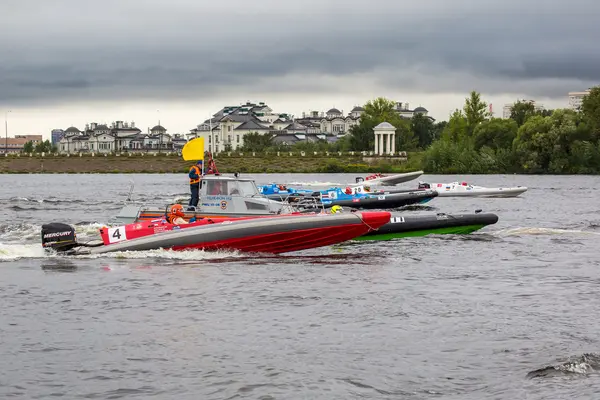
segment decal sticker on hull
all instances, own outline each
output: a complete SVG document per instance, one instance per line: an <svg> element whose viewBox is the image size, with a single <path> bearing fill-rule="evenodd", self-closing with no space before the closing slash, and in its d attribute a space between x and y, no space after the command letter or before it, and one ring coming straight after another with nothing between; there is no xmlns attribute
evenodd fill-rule
<svg viewBox="0 0 600 400"><path fill-rule="evenodd" d="M109 228L108 231L108 235L109 243L116 243L118 242L127 240L126 231L125 227L121 226L119 227Z"/></svg>

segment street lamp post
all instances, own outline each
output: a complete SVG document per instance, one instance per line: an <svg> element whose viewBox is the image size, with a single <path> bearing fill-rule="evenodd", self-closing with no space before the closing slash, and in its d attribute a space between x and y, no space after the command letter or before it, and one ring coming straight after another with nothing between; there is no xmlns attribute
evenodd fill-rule
<svg viewBox="0 0 600 400"><path fill-rule="evenodd" d="M8 115L11 111L9 110L5 112L5 147L4 152L6 156L8 153L8 125L7 121Z"/></svg>
<svg viewBox="0 0 600 400"><path fill-rule="evenodd" d="M162 154L161 147L162 149L162 132L159 127L159 154ZM158 125L160 128L160 110L157 110L158 118Z"/></svg>

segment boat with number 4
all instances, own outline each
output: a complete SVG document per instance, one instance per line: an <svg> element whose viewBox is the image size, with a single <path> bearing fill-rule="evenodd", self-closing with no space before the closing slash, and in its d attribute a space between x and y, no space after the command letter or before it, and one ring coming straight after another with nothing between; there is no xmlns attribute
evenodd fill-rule
<svg viewBox="0 0 600 400"><path fill-rule="evenodd" d="M333 214L319 213L225 219L215 220L205 218L189 224L181 225L173 225L162 219L154 221L146 221L109 228L105 227L100 229L101 240L84 243L78 243L74 228L69 225L60 223L42 225L42 246L46 249L53 249L65 255L79 255L100 254L123 251L140 251L160 249L168 249L176 251L195 249L212 250L226 249L239 251L277 254L337 244L365 234L380 227L390 221L391 214L387 212L350 212Z"/></svg>
<svg viewBox="0 0 600 400"><path fill-rule="evenodd" d="M241 178L237 173L233 177L213 174L203 176L200 185L199 194L200 200L198 206L191 210L186 210L184 219L188 220L193 217L221 218L291 214L296 210L287 203L267 198L260 193L253 179ZM143 205L130 203L125 205L116 216L116 220L121 223L131 223L141 221L148 221L166 216L171 204L162 206L150 205Z"/></svg>

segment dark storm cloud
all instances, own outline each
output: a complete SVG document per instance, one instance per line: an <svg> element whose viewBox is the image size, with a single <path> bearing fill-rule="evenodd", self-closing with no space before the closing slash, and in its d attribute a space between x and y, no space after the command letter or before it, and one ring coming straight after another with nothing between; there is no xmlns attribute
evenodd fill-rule
<svg viewBox="0 0 600 400"><path fill-rule="evenodd" d="M478 90L498 93L523 92L538 95L565 96L565 89L578 90L600 83L600 26L595 20L600 13L600 3L592 0L574 0L567 3L507 0L487 5L475 0L430 0L426 2L307 0L294 3L268 0L250 2L238 0L210 3L191 0L105 0L101 2L13 0L2 0L0 9L0 102L42 102L150 97L210 96L222 90L283 92L301 87L307 91L325 91L333 89L317 79L302 79L303 74L340 77L369 72L383 86L396 85L399 91L411 89L429 92Z"/></svg>

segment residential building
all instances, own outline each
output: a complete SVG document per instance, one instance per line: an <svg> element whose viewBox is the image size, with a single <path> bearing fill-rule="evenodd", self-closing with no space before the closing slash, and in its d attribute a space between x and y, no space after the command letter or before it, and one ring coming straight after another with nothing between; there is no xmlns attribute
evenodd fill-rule
<svg viewBox="0 0 600 400"><path fill-rule="evenodd" d="M179 152L180 152L184 146L187 142L187 140L183 134L174 134L172 138L173 150Z"/></svg>
<svg viewBox="0 0 600 400"><path fill-rule="evenodd" d="M574 92L569 92L568 95L568 104L569 108L576 111L580 111L582 106L583 98L590 93L591 89L588 89L584 91Z"/></svg>
<svg viewBox="0 0 600 400"><path fill-rule="evenodd" d="M35 145L43 141L42 135L16 135L13 137L2 137L0 140L0 148L3 154L10 153L19 153L23 151L25 144L31 141Z"/></svg>
<svg viewBox="0 0 600 400"><path fill-rule="evenodd" d="M506 119L510 118L511 112L514 105L514 103L508 103L503 106L503 111L502 118ZM536 111L544 111L545 109L544 105L536 102L535 100L529 100L521 99L520 102L533 104L535 112Z"/></svg>
<svg viewBox="0 0 600 400"><path fill-rule="evenodd" d="M79 146L79 139L75 139L83 134L78 128L73 126L68 128L64 131L63 137L59 141L58 149L60 153L64 153L66 154L77 151L75 149L76 145Z"/></svg>
<svg viewBox="0 0 600 400"><path fill-rule="evenodd" d="M410 119L416 114L420 114L428 118L433 122L435 122L434 118L428 115L428 110L421 106L419 106L413 109L410 109L409 103L405 102L397 102L394 109L402 118L406 119Z"/></svg>
<svg viewBox="0 0 600 400"><path fill-rule="evenodd" d="M348 133L352 126L358 125L364 109L357 105L346 115L335 107L326 112L313 111L303 112L301 118L296 118L292 115L285 113L274 113L272 109L263 102L257 104L247 102L239 106L228 106L221 109L209 119L198 125L187 134L188 139L203 137L208 151L217 152L228 150L235 150L243 146L245 135L256 132L260 134L270 133L275 135L275 142L290 143L301 140L316 140L320 138L331 141L333 137L341 137ZM422 114L434 121L432 117L428 116L428 111L423 107L418 107L412 110L407 103L397 102L394 109L404 118L408 119L417 114Z"/></svg>
<svg viewBox="0 0 600 400"><path fill-rule="evenodd" d="M277 144L290 145L295 144L299 142L310 142L312 143L317 142L320 140L325 140L330 143L333 143L338 140L339 136L334 135L330 134L320 133L308 133L304 134L298 133L283 133L285 134L280 134L274 137L273 142Z"/></svg>
<svg viewBox="0 0 600 400"><path fill-rule="evenodd" d="M172 149L172 140L171 136L166 133L168 131L161 124L159 120L159 124L150 129L149 134L145 139L144 137L144 143L147 148L163 150L167 151Z"/></svg>
<svg viewBox="0 0 600 400"><path fill-rule="evenodd" d="M200 124L196 128L189 130L188 139L199 137L204 137L207 150L211 152L219 152L228 149L235 150L243 146L244 142L244 136L250 133L256 132L264 134L272 131L276 131L280 128L284 128L293 124L291 116L284 114L274 113L272 109L263 102L257 104L249 102L239 106L227 106L216 113L209 119Z"/></svg>
<svg viewBox="0 0 600 400"><path fill-rule="evenodd" d="M134 122L129 123L121 121L115 121L110 126L93 122L86 125L84 130L82 131L75 127L71 127L65 130L63 136L59 142L59 151L62 153L75 153L84 152L105 153L131 151L169 151L175 149L171 136L164 127L159 124L148 130L148 134L142 134L142 131L136 126Z"/></svg>
<svg viewBox="0 0 600 400"><path fill-rule="evenodd" d="M334 107L326 112L327 113L318 120L320 133L332 134L338 136L342 136L348 133L351 127L359 124L360 116L363 111L362 107L357 106L347 115L345 117L343 112ZM315 120L313 116L316 114L308 112L310 116L306 118L303 112L303 119L298 120L302 125L305 121L308 125Z"/></svg>

